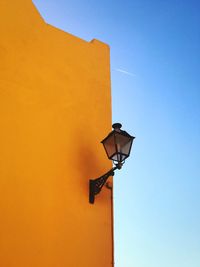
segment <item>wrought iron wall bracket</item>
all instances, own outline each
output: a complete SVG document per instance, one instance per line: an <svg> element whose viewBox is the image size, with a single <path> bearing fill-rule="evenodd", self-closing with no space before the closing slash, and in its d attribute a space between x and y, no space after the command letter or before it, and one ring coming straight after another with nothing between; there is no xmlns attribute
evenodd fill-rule
<svg viewBox="0 0 200 267"><path fill-rule="evenodd" d="M97 195L99 193L109 177L112 176L114 176L114 171L117 169L121 169L122 165L120 164L117 165L106 173L100 177L96 179L92 180L91 178L89 181L89 201L92 205L93 204L95 199L95 195Z"/></svg>

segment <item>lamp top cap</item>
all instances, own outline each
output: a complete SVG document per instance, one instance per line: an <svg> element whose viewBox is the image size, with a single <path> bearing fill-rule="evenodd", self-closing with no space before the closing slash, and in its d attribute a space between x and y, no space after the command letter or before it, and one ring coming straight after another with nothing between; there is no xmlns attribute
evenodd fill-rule
<svg viewBox="0 0 200 267"><path fill-rule="evenodd" d="M119 130L122 126L122 124L120 123L114 123L112 126L114 130L118 130L117 129Z"/></svg>

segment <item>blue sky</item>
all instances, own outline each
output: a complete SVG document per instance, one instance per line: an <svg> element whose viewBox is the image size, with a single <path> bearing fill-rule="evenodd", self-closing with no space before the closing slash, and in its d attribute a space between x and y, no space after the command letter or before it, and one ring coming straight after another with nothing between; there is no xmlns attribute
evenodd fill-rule
<svg viewBox="0 0 200 267"><path fill-rule="evenodd" d="M115 176L115 267L200 267L200 136L200 2L192 0L188 1L184 0L153 1L137 0L112 1L108 0L95 1L89 0L33 0L44 18L48 23L89 41L94 38L109 44L111 48L111 62L113 122L121 122L126 130L136 136L131 156L122 169Z"/></svg>

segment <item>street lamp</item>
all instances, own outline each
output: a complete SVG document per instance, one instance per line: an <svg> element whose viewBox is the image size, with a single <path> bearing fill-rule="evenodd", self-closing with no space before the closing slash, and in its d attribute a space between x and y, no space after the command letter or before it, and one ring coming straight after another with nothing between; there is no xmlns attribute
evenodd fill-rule
<svg viewBox="0 0 200 267"><path fill-rule="evenodd" d="M120 123L116 123L112 125L113 129L111 133L109 133L107 137L101 142L103 145L107 155L109 159L113 161L114 165L114 167L105 174L102 176L98 178L93 180L91 178L89 181L89 201L92 205L93 204L95 199L95 195L99 193L109 177L110 176L114 176L114 171L117 169L121 169L127 157L128 158L129 157L132 145L132 143L135 137L134 137L130 135L125 131L121 130L122 125Z"/></svg>

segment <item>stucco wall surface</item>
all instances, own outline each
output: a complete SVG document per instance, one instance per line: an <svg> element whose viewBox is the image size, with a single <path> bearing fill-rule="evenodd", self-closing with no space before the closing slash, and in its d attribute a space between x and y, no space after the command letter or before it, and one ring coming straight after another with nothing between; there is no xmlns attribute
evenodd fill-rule
<svg viewBox="0 0 200 267"><path fill-rule="evenodd" d="M30 0L11 1L4 0L0 2L0 267L106 267L112 265L112 236L110 190L104 188L101 194L97 197L94 206L88 203L88 179L100 176L111 167L100 142L111 129L110 69L109 62L109 47L96 40L87 42L46 24L33 4Z"/></svg>

